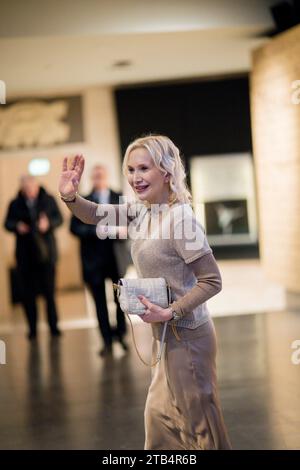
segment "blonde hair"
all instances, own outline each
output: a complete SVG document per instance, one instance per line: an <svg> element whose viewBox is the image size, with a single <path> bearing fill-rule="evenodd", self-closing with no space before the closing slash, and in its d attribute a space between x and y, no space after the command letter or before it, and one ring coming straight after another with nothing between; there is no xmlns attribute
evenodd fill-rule
<svg viewBox="0 0 300 470"><path fill-rule="evenodd" d="M149 153L152 158L155 165L159 169L165 174L168 173L170 176L169 182L171 194L173 193L177 201L185 203L191 204L192 197L186 183L186 174L179 150L172 141L168 137L161 135L149 135L137 139L130 143L126 150L122 167L123 175L127 177L127 165L129 156L132 151L138 148L145 148Z"/></svg>

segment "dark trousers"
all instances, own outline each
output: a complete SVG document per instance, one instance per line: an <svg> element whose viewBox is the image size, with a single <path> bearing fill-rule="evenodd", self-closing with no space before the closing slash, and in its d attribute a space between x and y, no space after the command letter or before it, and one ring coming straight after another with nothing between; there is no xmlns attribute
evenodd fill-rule
<svg viewBox="0 0 300 470"><path fill-rule="evenodd" d="M105 279L108 278L112 280L116 284L119 278L118 270L113 262L110 266L102 270L102 275L100 279L98 278L97 282L88 282L89 287L95 302L97 315L100 331L106 346L111 346L114 334L121 338L126 334L126 323L124 314L119 305L116 292L114 290L114 300L116 304L116 312L117 328L115 334L109 322L109 315L107 305L105 286Z"/></svg>
<svg viewBox="0 0 300 470"><path fill-rule="evenodd" d="M22 293L22 302L25 312L29 328L31 334L35 335L37 327L37 307L36 298L39 294L43 296L46 302L47 312L47 318L50 329L53 334L57 331L57 311L54 297L55 293L55 263L44 263L27 267L19 267L18 270Z"/></svg>

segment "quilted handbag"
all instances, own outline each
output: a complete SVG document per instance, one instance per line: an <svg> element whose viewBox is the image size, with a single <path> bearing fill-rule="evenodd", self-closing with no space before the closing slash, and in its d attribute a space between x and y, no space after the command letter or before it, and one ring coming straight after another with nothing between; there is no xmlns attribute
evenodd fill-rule
<svg viewBox="0 0 300 470"><path fill-rule="evenodd" d="M171 294L170 287L164 278L146 278L131 279L120 278L117 284L112 284L117 292L118 299L121 308L124 313L130 314L143 315L145 312L146 308L138 298L138 295L143 295L151 302L163 308L167 308L171 301Z"/></svg>
<svg viewBox="0 0 300 470"><path fill-rule="evenodd" d="M138 299L138 295L143 295L151 302L163 308L167 308L171 301L171 289L164 278L146 278L130 279L120 278L117 284L113 283L113 287L117 292L118 301L123 312L127 314L131 327L134 345L137 353L141 361L146 365L152 367L156 365L161 360L168 321L165 321L163 330L160 347L156 360L151 365L144 361L139 352L136 344L133 327L129 314L142 315L145 313L146 308L142 302Z"/></svg>

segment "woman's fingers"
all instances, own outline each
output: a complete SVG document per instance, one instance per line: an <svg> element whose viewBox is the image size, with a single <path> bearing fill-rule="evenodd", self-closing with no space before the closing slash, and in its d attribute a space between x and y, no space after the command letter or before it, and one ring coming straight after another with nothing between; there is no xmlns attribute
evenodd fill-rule
<svg viewBox="0 0 300 470"><path fill-rule="evenodd" d="M67 165L68 159L68 157L64 157L62 167L62 171L67 171L68 169Z"/></svg>
<svg viewBox="0 0 300 470"><path fill-rule="evenodd" d="M146 314L142 314L144 315L140 315L140 317L144 322L148 323L149 320Z"/></svg>
<svg viewBox="0 0 300 470"><path fill-rule="evenodd" d="M142 303L150 310L152 306L152 304L147 298L142 295L139 295L137 296L141 303Z"/></svg>
<svg viewBox="0 0 300 470"><path fill-rule="evenodd" d="M70 168L70 170L73 170L75 168L76 156L75 156L71 163Z"/></svg>
<svg viewBox="0 0 300 470"><path fill-rule="evenodd" d="M72 192L77 191L79 186L80 179L84 168L84 159L82 155L76 155L73 160L69 169L68 168L68 157L64 157L62 165L62 173L61 178L59 184L59 189L62 194L67 190L68 193L70 193L70 182L72 186L73 184Z"/></svg>
<svg viewBox="0 0 300 470"><path fill-rule="evenodd" d="M83 172L84 168L85 161L82 155L79 158L78 164L75 170L78 175L79 179L80 179Z"/></svg>
<svg viewBox="0 0 300 470"><path fill-rule="evenodd" d="M82 173L83 173L85 161L83 156L81 155L76 155L73 160L70 167L70 171L74 171L76 176L74 180L75 182L77 179L77 184L79 183ZM68 157L64 157L62 167L62 171L68 171Z"/></svg>
<svg viewBox="0 0 300 470"><path fill-rule="evenodd" d="M79 156L80 155L76 155L75 158L74 158L70 169L73 170L76 168L78 162Z"/></svg>

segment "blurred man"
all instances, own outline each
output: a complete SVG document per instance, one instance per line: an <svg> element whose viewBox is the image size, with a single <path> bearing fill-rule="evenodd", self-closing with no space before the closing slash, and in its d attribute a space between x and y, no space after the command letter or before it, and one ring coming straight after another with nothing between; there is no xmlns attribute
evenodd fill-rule
<svg viewBox="0 0 300 470"><path fill-rule="evenodd" d="M120 270L117 262L116 249L117 244L126 242L109 238L103 239L99 239L96 234L96 226L85 224L73 216L71 220L71 224L70 229L72 233L80 238L80 249L82 265L83 278L91 292L95 302L99 326L104 342L104 348L100 350L100 355L103 356L112 354L112 344L114 336L118 339L124 350L128 349L127 345L124 340L126 329L126 324L124 315L118 303L116 294L114 291L114 299L116 306L117 326L115 331L111 326L109 322L109 316L106 298L105 285L105 279L109 277L115 284L120 276ZM108 188L108 176L106 168L101 165L97 165L92 169L91 179L93 188L91 193L85 197L91 201L104 204L118 204L120 195Z"/></svg>
<svg viewBox="0 0 300 470"><path fill-rule="evenodd" d="M57 251L53 230L62 224L62 217L54 198L46 192L44 188L39 186L35 178L29 175L21 177L21 188L16 198L10 203L5 222L5 229L16 234L16 257L18 273L21 284L22 300L29 328L28 338L31 340L36 338L37 330L37 309L36 298L39 293L45 298L47 306L47 317L50 330L52 336L60 336L60 331L57 325L57 311L54 297L55 289L55 266L57 259Z"/></svg>

